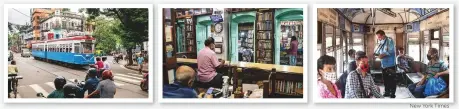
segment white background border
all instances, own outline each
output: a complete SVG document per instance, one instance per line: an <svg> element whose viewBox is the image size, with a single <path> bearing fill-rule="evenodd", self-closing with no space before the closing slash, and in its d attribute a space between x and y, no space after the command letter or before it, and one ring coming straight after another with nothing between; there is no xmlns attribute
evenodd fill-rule
<svg viewBox="0 0 459 109"><path fill-rule="evenodd" d="M454 47L449 49L450 54L450 72L451 72L449 77L451 81L449 86L450 92L450 99L324 99L319 96L317 88L317 84L313 83L312 82L313 88L309 90L313 90L313 95L314 95L313 99L314 103L453 103L455 98L454 93L454 89L455 65L455 56L453 50L455 50L455 46L454 43L456 40L454 32L455 31L454 24L455 26L454 17L454 4L395 4L345 4L347 5L339 4L314 4L313 7L313 13L312 18L313 26L310 28L313 28L313 48L312 52L316 52L317 48L317 23L318 19L317 14L317 8L449 8L449 25L450 47ZM313 68L308 71L316 72L317 64L313 64ZM314 54L313 55L312 61L316 61L319 57ZM316 73L312 73L313 77L312 79L317 78Z"/></svg>
<svg viewBox="0 0 459 109"><path fill-rule="evenodd" d="M162 4L158 6L157 12L158 14L157 20L157 24L158 22L157 31L158 29L156 42L158 42L156 52L157 59L162 61L156 61L155 65L162 66L163 58L162 51L163 25L162 19L163 13L163 8L303 8L303 33L307 38L308 23L307 25L308 20L308 16L307 12L308 12L307 4L255 4L257 5L249 4ZM161 80L158 84L158 101L161 103L307 103L307 90L309 89L307 83L307 69L308 63L304 63L303 68L303 99L299 98L295 99L281 99L283 98L275 99L276 98L270 99L265 98L263 99L163 99L162 92L163 88L162 75L163 70L162 67L154 70L159 73L156 79ZM304 41L303 48L307 48L309 41ZM307 55L303 53L303 57L307 57ZM308 57L303 59L307 61Z"/></svg>
<svg viewBox="0 0 459 109"><path fill-rule="evenodd" d="M153 77L152 73L153 65L152 67L153 59L152 50L153 46L152 41L153 43L153 19L153 4L5 4L3 10L4 8L4 14L3 18L4 22L3 28L4 27L3 33L4 37L3 47L6 53L8 49L8 26L8 9L11 8L148 8L148 20L149 18L148 25L149 36L148 49L150 62L148 68L149 66L149 85L148 98L130 98L100 99L48 99L36 98L38 99L30 98L12 99L8 99L6 90L3 94L4 103L153 103ZM4 61L3 64L4 72L7 72L8 66L8 61ZM3 77L7 78L7 73L3 73ZM7 85L4 85L3 89L7 90ZM3 79L4 83L7 84L7 79ZM4 55L3 59L7 59L7 55ZM28 80L25 77L24 80Z"/></svg>

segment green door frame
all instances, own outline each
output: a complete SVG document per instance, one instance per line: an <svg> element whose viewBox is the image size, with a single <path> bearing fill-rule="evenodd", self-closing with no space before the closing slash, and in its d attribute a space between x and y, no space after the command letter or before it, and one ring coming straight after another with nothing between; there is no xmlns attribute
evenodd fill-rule
<svg viewBox="0 0 459 109"><path fill-rule="evenodd" d="M255 25L256 11L249 11L251 12L246 12L234 13L231 15L230 30L230 36L229 49L230 47L228 54L231 62L238 62L238 45L237 47L238 39L238 24L243 23L253 23L255 28ZM254 45L254 49L256 49L255 47Z"/></svg>
<svg viewBox="0 0 459 109"><path fill-rule="evenodd" d="M204 42L211 33L211 28L210 30L212 23L209 15L204 15L206 16L199 16L197 17L196 30L196 39L197 49L198 53L203 47L204 49Z"/></svg>
<svg viewBox="0 0 459 109"><path fill-rule="evenodd" d="M184 20L182 19L178 19L180 20L177 20L176 34L177 42L176 40L177 46L177 52L184 52L183 49L185 48L182 48L182 42L184 39L183 34L181 30L181 28L184 28L185 24L184 25Z"/></svg>
<svg viewBox="0 0 459 109"><path fill-rule="evenodd" d="M276 9L275 12L275 36L274 40L275 48L275 64L279 65L280 63L280 47L281 33L281 29L280 22L283 21L303 21L303 9L301 8L284 8L282 9ZM303 40L303 44L304 46L304 41ZM304 49L306 47L303 47L303 48ZM304 34L303 37L304 39Z"/></svg>

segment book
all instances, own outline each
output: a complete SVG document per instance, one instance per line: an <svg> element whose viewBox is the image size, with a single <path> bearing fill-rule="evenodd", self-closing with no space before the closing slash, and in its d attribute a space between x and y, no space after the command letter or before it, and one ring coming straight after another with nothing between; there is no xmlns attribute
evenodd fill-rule
<svg viewBox="0 0 459 109"><path fill-rule="evenodd" d="M279 80L275 80L275 93L291 95L303 95L299 92L296 91L303 88L302 83L303 82L293 81Z"/></svg>

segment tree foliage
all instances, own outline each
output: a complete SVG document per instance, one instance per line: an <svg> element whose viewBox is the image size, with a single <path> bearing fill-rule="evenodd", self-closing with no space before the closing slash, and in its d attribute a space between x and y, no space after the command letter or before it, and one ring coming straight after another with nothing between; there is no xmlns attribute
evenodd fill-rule
<svg viewBox="0 0 459 109"><path fill-rule="evenodd" d="M19 34L17 33L9 33L8 36L8 47L12 47L15 46L19 47L19 41L18 43L19 39Z"/></svg>
<svg viewBox="0 0 459 109"><path fill-rule="evenodd" d="M71 11L70 8L63 8L62 11L65 12L70 12Z"/></svg>
<svg viewBox="0 0 459 109"><path fill-rule="evenodd" d="M89 15L88 20L94 20L99 16L103 16L110 17L116 19L120 22L119 28L116 29L118 30L111 31L114 33L120 36L121 41L120 41L123 46L127 50L128 58L133 54L131 50L135 48L137 45L141 45L144 41L148 41L148 9L146 8L106 8L102 9L98 8L87 8L85 12ZM129 64L132 64L132 59L129 59Z"/></svg>
<svg viewBox="0 0 459 109"><path fill-rule="evenodd" d="M95 23L95 29L93 33L93 37L97 38L96 47L97 50L101 50L105 52L111 52L117 50L117 45L119 45L121 40L120 39L120 35L115 32L120 30L119 27L120 23L119 20L115 19L108 19L104 17L98 17L92 21L96 22Z"/></svg>

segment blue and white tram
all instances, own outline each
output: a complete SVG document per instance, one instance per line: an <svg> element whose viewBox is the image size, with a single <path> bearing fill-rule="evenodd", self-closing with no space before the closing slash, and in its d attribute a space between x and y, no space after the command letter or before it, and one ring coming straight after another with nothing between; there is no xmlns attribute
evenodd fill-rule
<svg viewBox="0 0 459 109"><path fill-rule="evenodd" d="M84 66L86 65L95 64L94 55L94 46L95 40L93 37L89 36L74 36L74 37L58 39L54 40L44 41L40 41L32 43L32 56L36 59L43 60L47 60L59 62L74 65Z"/></svg>

